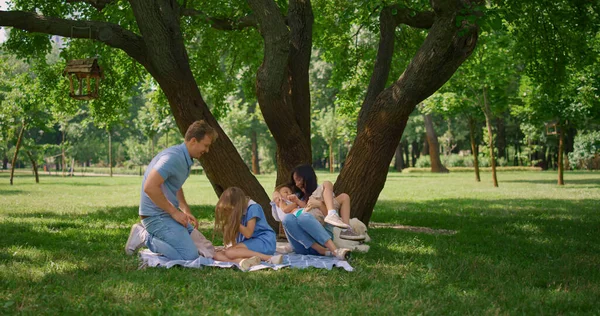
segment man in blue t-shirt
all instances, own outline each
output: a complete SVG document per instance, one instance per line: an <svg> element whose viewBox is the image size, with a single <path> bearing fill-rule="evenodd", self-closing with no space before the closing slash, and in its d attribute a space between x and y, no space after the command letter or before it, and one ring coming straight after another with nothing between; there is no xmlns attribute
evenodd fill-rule
<svg viewBox="0 0 600 316"><path fill-rule="evenodd" d="M213 246L194 228L198 225L197 219L191 214L191 210L185 199L182 187L189 175L194 158L199 159L200 156L209 151L209 147L218 135L216 131L204 121L195 121L186 131L184 143L165 149L153 158L146 170L142 184L139 211L142 224L133 224L125 249L127 254L131 255L145 243L151 251L162 254L172 260L194 260L199 256L199 252L204 248ZM211 250L202 255L212 257Z"/></svg>

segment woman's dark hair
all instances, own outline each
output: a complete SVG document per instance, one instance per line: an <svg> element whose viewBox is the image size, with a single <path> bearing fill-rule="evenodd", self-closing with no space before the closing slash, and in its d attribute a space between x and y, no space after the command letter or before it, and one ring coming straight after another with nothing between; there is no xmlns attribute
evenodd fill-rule
<svg viewBox="0 0 600 316"><path fill-rule="evenodd" d="M294 193L299 194L299 198L302 199L305 197L309 198L316 189L318 185L317 181L317 177L314 170L311 165L307 164L299 165L299 166L295 167L291 174L291 180L290 185L293 189ZM294 174L295 174L304 180L304 186L306 193L306 197L304 194L295 184L294 178Z"/></svg>

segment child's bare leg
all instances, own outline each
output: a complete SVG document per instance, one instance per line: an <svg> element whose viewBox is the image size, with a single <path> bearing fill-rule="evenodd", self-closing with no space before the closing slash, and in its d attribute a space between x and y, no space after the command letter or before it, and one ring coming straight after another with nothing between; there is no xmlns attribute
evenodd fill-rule
<svg viewBox="0 0 600 316"><path fill-rule="evenodd" d="M329 181L324 181L322 185L323 185L323 201L324 201L327 208L327 210L332 210L336 208L334 208L333 195L333 184Z"/></svg>
<svg viewBox="0 0 600 316"><path fill-rule="evenodd" d="M313 243L311 246L311 248L312 248L316 251L321 255L325 255L328 249L317 243ZM331 241L330 239L329 241ZM335 245L334 246L335 248Z"/></svg>
<svg viewBox="0 0 600 316"><path fill-rule="evenodd" d="M242 243L240 243L226 250L225 249L226 256L230 258L241 259L249 258L254 256L258 256L262 261L269 261L269 258L270 260L272 256L263 254L261 253L250 250Z"/></svg>
<svg viewBox="0 0 600 316"><path fill-rule="evenodd" d="M239 264L242 259L237 259L229 258L225 252L226 251L219 251L215 252L213 259L219 261L232 262L238 264Z"/></svg>
<svg viewBox="0 0 600 316"><path fill-rule="evenodd" d="M343 203L347 209L346 212L348 212L348 222L345 222L338 214L338 212L335 207L333 195L333 184L326 180L323 184L323 199L326 205L327 209L327 214L325 218L325 222L334 226L340 227L345 229L349 227L349 198L346 194L343 199L348 201ZM335 201L339 202L336 197Z"/></svg>
<svg viewBox="0 0 600 316"><path fill-rule="evenodd" d="M344 223L349 225L350 213L350 198L348 194L344 193L342 193L337 197L335 198L340 205L340 215Z"/></svg>
<svg viewBox="0 0 600 316"><path fill-rule="evenodd" d="M335 251L337 248L331 239L330 239L326 242L325 243L325 247L327 247L327 248L331 253L335 252Z"/></svg>

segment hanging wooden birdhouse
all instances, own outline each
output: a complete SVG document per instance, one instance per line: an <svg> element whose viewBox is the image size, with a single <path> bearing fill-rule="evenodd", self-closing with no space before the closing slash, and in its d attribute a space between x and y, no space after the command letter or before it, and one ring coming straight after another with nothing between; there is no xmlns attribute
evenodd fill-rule
<svg viewBox="0 0 600 316"><path fill-rule="evenodd" d="M68 62L63 72L63 76L68 76L70 84L70 97L79 100L89 100L99 98L99 83L103 76L102 70L98 64L97 58L84 59L72 60ZM84 92L84 82L85 81L86 88ZM76 83L73 82L75 77ZM78 84L77 88L74 84Z"/></svg>

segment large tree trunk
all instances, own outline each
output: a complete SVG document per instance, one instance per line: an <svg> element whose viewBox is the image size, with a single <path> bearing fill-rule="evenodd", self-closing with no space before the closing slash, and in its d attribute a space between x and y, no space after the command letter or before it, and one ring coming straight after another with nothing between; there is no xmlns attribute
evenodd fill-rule
<svg viewBox="0 0 600 316"><path fill-rule="evenodd" d="M476 181L480 183L480 176L478 158L478 148L477 144L475 140L475 123L473 118L469 116L469 122L470 140L473 157L474 161L473 162L475 174Z"/></svg>
<svg viewBox="0 0 600 316"><path fill-rule="evenodd" d="M429 153L431 165L431 172L438 173L448 173L449 171L442 163L440 157L439 144L438 140L433 124L432 119L430 114L425 114L427 115L423 115L425 124L426 132L426 138L429 146Z"/></svg>
<svg viewBox="0 0 600 316"><path fill-rule="evenodd" d="M352 206L352 217L357 217L367 225L378 197L386 181L388 168L407 122L409 115L420 102L432 94L444 84L471 53L477 41L477 26L462 22L460 27L456 27L456 16L464 9L465 2L454 1L442 2L432 1L432 5L436 16L425 40L399 79L390 87L378 94L374 102L361 108L357 134L354 145L348 155L345 165L335 183L335 193L345 192L351 196ZM394 41L394 36L384 36L382 33L380 41L380 51L382 46L382 41ZM385 60L378 54L375 69L383 66L379 64ZM393 45L387 53L393 54ZM387 77L379 79L387 82ZM382 27L381 32L386 32Z"/></svg>
<svg viewBox="0 0 600 316"><path fill-rule="evenodd" d="M498 187L498 184L496 172L496 166L494 150L493 134L492 127L491 123L492 117L489 101L487 94L487 87L484 86L483 90L484 106L484 114L486 119L486 123L488 134L489 145L490 155L490 161L492 172L493 181L494 187Z"/></svg>
<svg viewBox="0 0 600 316"><path fill-rule="evenodd" d="M5 170L8 168L8 161L9 161L7 156L5 154L2 161L2 169Z"/></svg>
<svg viewBox="0 0 600 316"><path fill-rule="evenodd" d="M564 165L563 159L564 153L564 127L563 129L561 125L559 128L559 139L558 160L558 185L564 185L563 171Z"/></svg>
<svg viewBox="0 0 600 316"><path fill-rule="evenodd" d="M11 167L10 181L10 185L13 185L14 170L15 170L18 153L21 145L23 135L26 125L25 123L22 123L21 129L19 133L19 134L15 148L15 152L12 160Z"/></svg>
<svg viewBox="0 0 600 316"><path fill-rule="evenodd" d="M292 169L299 164L312 163L312 159L310 139L310 104L309 77L308 73L312 46L312 25L314 20L310 1L289 0L287 24L275 2L267 0L250 0L249 4L259 22L259 30L264 40L264 59L257 73L256 90L259 103L265 121L277 143L277 184L289 181Z"/></svg>
<svg viewBox="0 0 600 316"><path fill-rule="evenodd" d="M332 140L329 144L329 165L330 173L334 173L335 169L334 162L333 142Z"/></svg>
<svg viewBox="0 0 600 316"><path fill-rule="evenodd" d="M30 160L32 164L32 169L34 173L35 177L36 183L40 183L39 182L38 168L34 158L31 152L27 150L26 153Z"/></svg>
<svg viewBox="0 0 600 316"><path fill-rule="evenodd" d="M143 37L142 46L144 54L135 57L149 72L156 79L168 100L180 133L184 135L188 128L194 121L202 119L215 128L219 135L217 140L210 146L210 151L201 157L200 162L218 197L226 189L233 186L240 187L245 193L262 206L265 211L270 209L269 197L256 178L247 167L234 146L215 119L201 95L191 70L179 23L179 8L170 1L154 1L132 0L131 3L138 26ZM279 227L268 210L265 214L270 225L275 228Z"/></svg>

